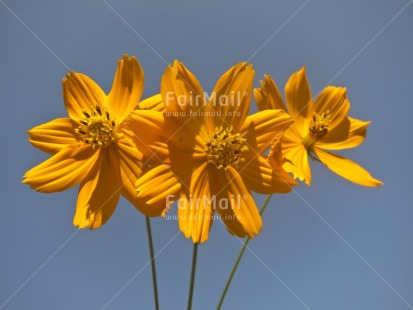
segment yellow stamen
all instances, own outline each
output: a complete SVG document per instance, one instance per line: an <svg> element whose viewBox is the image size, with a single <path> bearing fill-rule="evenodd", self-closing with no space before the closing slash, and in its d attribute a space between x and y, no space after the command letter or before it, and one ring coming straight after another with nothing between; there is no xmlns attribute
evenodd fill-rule
<svg viewBox="0 0 413 310"><path fill-rule="evenodd" d="M103 113L100 107L96 105L94 108L92 108L90 113L83 111L85 117L78 123L80 123L79 127L75 130L80 136L83 141L88 144L92 144L93 148L98 147L108 147L115 141L116 137L115 125L115 121L111 119L108 112Z"/></svg>
<svg viewBox="0 0 413 310"><path fill-rule="evenodd" d="M302 141L302 142L307 149L311 149L316 142L321 139L326 135L328 134L329 130L329 126L331 122L330 117L330 112L328 109L327 111L320 114L314 113L309 125L309 133Z"/></svg>
<svg viewBox="0 0 413 310"><path fill-rule="evenodd" d="M221 126L216 128L214 133L210 134L208 138L204 140L206 141L204 149L207 157L207 161L215 165L219 169L223 168L225 171L230 165L237 169L238 163L245 161L245 158L241 157L242 153L249 150L249 149L245 142L247 140L240 136L240 133L235 132L231 125L229 128L224 128Z"/></svg>
<svg viewBox="0 0 413 310"><path fill-rule="evenodd" d="M331 122L329 115L329 110L326 111L321 114L314 113L312 119L310 123L309 130L310 134L319 139L323 137L328 133L329 129L328 127Z"/></svg>

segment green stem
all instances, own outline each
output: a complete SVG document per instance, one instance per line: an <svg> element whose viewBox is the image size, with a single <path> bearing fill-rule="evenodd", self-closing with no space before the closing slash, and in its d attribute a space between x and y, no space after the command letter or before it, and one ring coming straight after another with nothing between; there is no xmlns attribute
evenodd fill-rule
<svg viewBox="0 0 413 310"><path fill-rule="evenodd" d="M195 275L196 270L197 252L198 244L196 243L194 243L193 252L192 262L191 275L189 293L187 310L191 310L192 306L193 293L194 289Z"/></svg>
<svg viewBox="0 0 413 310"><path fill-rule="evenodd" d="M148 239L150 254L152 271L153 289L154 293L155 309L159 310L158 292L157 287L156 267L155 262L155 258L153 245L152 236L151 230L150 219L147 215L146 217L146 223L147 229Z"/></svg>
<svg viewBox="0 0 413 310"><path fill-rule="evenodd" d="M245 240L242 248L234 265L230 275L227 281L223 291L217 307L217 310L221 309L224 300L229 287L235 274L239 264L251 238L249 237L248 236ZM262 215L272 197L272 194L269 194L263 204L260 210L260 215Z"/></svg>

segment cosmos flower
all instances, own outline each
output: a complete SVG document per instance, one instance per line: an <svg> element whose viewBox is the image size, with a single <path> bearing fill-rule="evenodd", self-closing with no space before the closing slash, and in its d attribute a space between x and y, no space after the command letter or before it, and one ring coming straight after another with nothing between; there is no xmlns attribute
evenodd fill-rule
<svg viewBox="0 0 413 310"><path fill-rule="evenodd" d="M73 224L82 228L97 228L104 224L113 213L121 194L134 204L137 209L148 215L158 215L163 211L150 208L146 205L140 203L136 196L134 185L141 171L142 154L123 134L124 122L135 108L163 110L160 94L138 103L143 91L144 83L144 74L136 58L125 55L119 62L112 89L108 95L90 78L81 73L69 72L63 80L63 96L69 118L59 118L29 130L29 141L37 148L52 155L49 159L29 170L24 176L23 183L28 184L37 191L47 193L62 191L80 184L75 214Z"/></svg>
<svg viewBox="0 0 413 310"><path fill-rule="evenodd" d="M265 157L261 154L270 147L274 132L280 132L292 122L288 114L282 111L268 110L248 116L254 73L251 65L241 63L228 70L218 81L210 97L203 91L197 79L182 63L175 61L173 66L168 66L162 78L161 87L162 100L165 105L165 113L149 113L145 111L135 111L132 115L125 131L144 153L155 154L158 161L150 171L140 177L136 184L139 197L151 204L161 203L169 205L174 199L175 195L179 195L178 210L179 227L185 236L192 239L194 243L201 243L207 240L211 225L216 212L225 224L229 232L239 237L253 236L260 232L262 222L251 191L262 193L285 193L290 191L295 182L289 174L280 168L278 172L274 171ZM141 131L147 133L143 138L136 135Z"/></svg>
<svg viewBox="0 0 413 310"><path fill-rule="evenodd" d="M283 168L308 185L311 183L311 172L309 164L309 157L324 164L335 173L348 180L360 185L373 187L382 185L382 182L374 178L362 167L348 159L327 151L345 149L357 147L363 142L366 134L366 129L370 122L364 122L347 116L350 107L345 88L329 86L324 89L316 99L312 101L311 91L305 73L305 66L299 71L293 74L288 81L285 88L285 93L288 111L294 122L286 131L281 141L283 155L286 159ZM265 111L273 109L278 109L288 112L286 108L276 85L270 76L265 76L265 80L260 82L262 87L254 90L255 97L259 111Z"/></svg>

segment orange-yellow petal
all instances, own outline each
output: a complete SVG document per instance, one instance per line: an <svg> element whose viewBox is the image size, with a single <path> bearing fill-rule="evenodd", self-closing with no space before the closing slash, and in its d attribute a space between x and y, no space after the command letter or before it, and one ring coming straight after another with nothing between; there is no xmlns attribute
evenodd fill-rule
<svg viewBox="0 0 413 310"><path fill-rule="evenodd" d="M281 110L266 110L254 114L247 117L240 130L241 136L247 139L247 144L253 152L260 154L270 147L271 143L276 136L286 130L293 121L289 115Z"/></svg>
<svg viewBox="0 0 413 310"><path fill-rule="evenodd" d="M119 199L122 188L122 184L120 178L119 163L119 159L111 155L107 150L103 150L102 155L100 159L80 185L79 192L73 224L82 229L88 227L92 230L104 225L114 212Z"/></svg>
<svg viewBox="0 0 413 310"><path fill-rule="evenodd" d="M229 167L226 171L218 171L217 178L219 191L217 198L216 209L222 220L226 225L229 232L239 237L243 237L248 236L252 238L261 231L262 224L262 220L250 191L246 187L242 179L238 173L233 167Z"/></svg>
<svg viewBox="0 0 413 310"><path fill-rule="evenodd" d="M119 60L117 71L114 78L112 88L107 98L107 105L111 113L112 118L114 118L117 123L121 123L138 104L140 98L143 92L144 84L144 73L139 63L136 58L132 56L129 58L125 53L123 59Z"/></svg>
<svg viewBox="0 0 413 310"><path fill-rule="evenodd" d="M347 115L350 108L350 104L346 97L346 88L340 87L328 86L323 90L314 102L309 112L310 117L315 114L322 115L320 114L328 112L328 116L331 122L329 125L329 130L333 130Z"/></svg>
<svg viewBox="0 0 413 310"><path fill-rule="evenodd" d="M184 64L176 60L175 60L172 66L169 65L166 69L162 77L161 84L161 93L163 102L164 102L166 111L171 112L177 111L182 112L188 112L192 109L204 104L204 94L201 85L193 73L186 68Z"/></svg>
<svg viewBox="0 0 413 310"><path fill-rule="evenodd" d="M122 186L122 190L121 194L133 204L139 211L148 216L160 216L165 209L165 205L154 204L152 205L146 204L145 201L137 197L136 184L138 179L141 174L142 158L142 154L123 139L118 142L118 146L115 153L119 158Z"/></svg>
<svg viewBox="0 0 413 310"><path fill-rule="evenodd" d="M297 184L287 172L280 166L272 168L266 158L262 156L255 156L252 158L246 158L246 161L240 164L238 170L247 188L255 192L264 194L277 193L287 193L291 191L293 186Z"/></svg>
<svg viewBox="0 0 413 310"><path fill-rule="evenodd" d="M223 74L217 82L210 96L209 104L214 107L214 111L219 111L220 117L214 117L215 126L219 126L228 127L232 125L235 130L239 130L248 114L252 92L252 86L255 73L251 64L247 65L245 62L235 65Z"/></svg>
<svg viewBox="0 0 413 310"><path fill-rule="evenodd" d="M161 112L165 111L165 107L162 101L162 97L161 94L156 94L158 95L154 95L146 99L139 102L137 108L137 109L144 110L151 110Z"/></svg>
<svg viewBox="0 0 413 310"><path fill-rule="evenodd" d="M264 80L260 80L261 88L254 88L254 95L255 99L259 112L267 109L280 109L286 111L286 109L282 98L277 86L273 80L270 75L265 75Z"/></svg>
<svg viewBox="0 0 413 310"><path fill-rule="evenodd" d="M164 113L149 111L137 110L132 113L124 125L124 132L137 146L139 150L148 157L154 157L161 160L165 160L172 157L176 158L185 153L192 158L198 158L204 154L203 149L204 142L201 137L180 123L174 117L169 117ZM169 148L168 144L174 146L173 148Z"/></svg>
<svg viewBox="0 0 413 310"><path fill-rule="evenodd" d="M350 181L360 185L371 187L375 187L383 185L383 182L372 177L370 173L360 166L352 161L348 159L332 153L326 152L316 148L314 148L314 152L322 163L324 164L331 170L340 176Z"/></svg>
<svg viewBox="0 0 413 310"><path fill-rule="evenodd" d="M175 60L172 66L167 67L162 77L161 84L161 90L162 100L165 106L166 115L177 119L182 124L183 124L192 131L196 133L202 132L204 136L208 136L208 130L211 129L212 123L212 117L206 118L204 112L211 111L210 107L206 103L206 97L200 84L195 75L186 68L184 64L176 60Z"/></svg>
<svg viewBox="0 0 413 310"><path fill-rule="evenodd" d="M346 118L337 126L330 132L321 140L316 143L317 147L322 149L329 150L337 150L357 147L363 142L366 135L367 127L371 122L365 122L355 119L349 117Z"/></svg>
<svg viewBox="0 0 413 310"><path fill-rule="evenodd" d="M167 209L178 197L175 195L180 191L181 187L180 181L173 172L170 166L163 164L161 164L148 171L140 177L135 185L138 197L142 203L147 204L146 208L150 208L152 204L154 209L159 210L159 208ZM147 209L148 213L151 210Z"/></svg>
<svg viewBox="0 0 413 310"><path fill-rule="evenodd" d="M273 142L269 153L267 158L269 163L272 168L276 170L280 170L280 169L285 162L286 160L283 155L282 152L282 148L281 139L283 138L284 134L285 133L282 133L275 137Z"/></svg>
<svg viewBox="0 0 413 310"><path fill-rule="evenodd" d="M80 73L69 72L63 80L63 95L66 108L71 119L78 122L85 117L82 111L89 111L97 105L101 108L106 98L106 96L102 89L91 79L85 75Z"/></svg>
<svg viewBox="0 0 413 310"><path fill-rule="evenodd" d="M142 153L141 153L129 143L129 141L125 139L119 139L116 147L111 150L114 154L119 160L120 165L122 174L122 182L124 185L129 184L134 187L137 180L141 173L142 161ZM135 189L134 191L135 195L136 193Z"/></svg>
<svg viewBox="0 0 413 310"><path fill-rule="evenodd" d="M51 154L55 154L67 146L79 143L75 136L74 128L75 124L70 118L59 118L49 122L35 127L28 131L29 136L29 140L32 145L45 152Z"/></svg>
<svg viewBox="0 0 413 310"><path fill-rule="evenodd" d="M288 107L289 113L293 119L297 122L298 126L302 126L304 119L308 116L309 105L311 105L312 100L311 91L307 80L306 73L306 68L302 66L302 69L292 74L286 84L285 89L286 100Z"/></svg>
<svg viewBox="0 0 413 310"><path fill-rule="evenodd" d="M294 134L290 131L286 131L282 139L282 151L284 158L285 156L286 161L283 165L283 168L288 172L292 173L295 179L297 178L305 183L310 187L311 181L311 171L310 166L308 160L308 154L306 149L304 145L294 139Z"/></svg>
<svg viewBox="0 0 413 310"><path fill-rule="evenodd" d="M194 243L204 243L208 238L209 231L212 223L214 211L213 210L214 193L211 187L211 182L208 171L208 164L204 163L194 171L191 181L189 190L184 188L178 203L178 211L179 227L186 238L192 238Z"/></svg>
<svg viewBox="0 0 413 310"><path fill-rule="evenodd" d="M28 171L24 176L23 183L40 192L48 193L53 192L62 191L74 186L82 181L94 165L99 156L99 152L93 150L89 145L80 145L82 146L73 145L65 148L60 151L47 160Z"/></svg>

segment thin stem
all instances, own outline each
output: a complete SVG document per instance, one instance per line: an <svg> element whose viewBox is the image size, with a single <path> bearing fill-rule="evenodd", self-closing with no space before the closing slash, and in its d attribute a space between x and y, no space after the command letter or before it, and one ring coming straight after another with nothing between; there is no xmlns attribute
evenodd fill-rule
<svg viewBox="0 0 413 310"><path fill-rule="evenodd" d="M159 310L159 302L158 297L157 282L156 271L155 258L151 230L150 219L147 215L146 218L146 223L147 229L148 239L150 254L152 272L153 288L154 293L155 309Z"/></svg>
<svg viewBox="0 0 413 310"><path fill-rule="evenodd" d="M198 243L194 243L193 252L192 262L191 275L189 292L188 303L187 309L190 310L192 309L192 303L194 287L195 277L196 268L197 254Z"/></svg>
<svg viewBox="0 0 413 310"><path fill-rule="evenodd" d="M239 264L251 238L247 237L245 240L242 248L235 263L228 279L225 286L218 304L217 309L217 310L221 309L224 300L229 287L235 274ZM272 197L272 194L269 194L263 204L260 210L260 215L262 215Z"/></svg>

